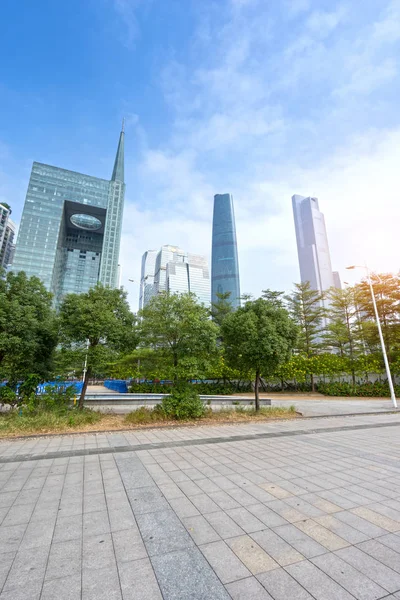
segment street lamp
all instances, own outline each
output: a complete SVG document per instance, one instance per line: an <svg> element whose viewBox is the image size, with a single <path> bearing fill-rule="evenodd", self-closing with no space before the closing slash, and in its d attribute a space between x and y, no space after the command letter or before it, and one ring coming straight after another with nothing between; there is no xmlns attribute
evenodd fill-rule
<svg viewBox="0 0 400 600"><path fill-rule="evenodd" d="M354 265L345 268L349 270L360 268L365 270L367 274L367 279L369 286L374 309L375 317L378 330L383 357L391 396L391 398L394 408L397 408L397 403L391 374L388 360L383 336L378 312L372 282L370 275L370 272L367 266Z"/></svg>

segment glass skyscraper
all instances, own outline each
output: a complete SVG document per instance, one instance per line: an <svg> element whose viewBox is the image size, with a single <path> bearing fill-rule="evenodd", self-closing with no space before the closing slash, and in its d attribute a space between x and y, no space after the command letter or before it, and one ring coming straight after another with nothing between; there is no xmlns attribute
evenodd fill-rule
<svg viewBox="0 0 400 600"><path fill-rule="evenodd" d="M15 248L14 239L16 230L16 226L10 217L12 210L7 204L0 204L0 268L7 269L12 262Z"/></svg>
<svg viewBox="0 0 400 600"><path fill-rule="evenodd" d="M178 293L194 293L200 302L208 307L210 303L210 279L207 261L205 257L185 252L177 246L165 245L159 251L151 250L144 253L142 260L141 285L139 307L143 308L153 296L161 292Z"/></svg>
<svg viewBox="0 0 400 600"><path fill-rule="evenodd" d="M35 275L43 281L47 289L54 294L55 304L59 303L66 293L85 293L99 281L108 287L118 287L118 264L125 190L124 175L124 127L122 127L111 180L107 180L35 162L33 164L18 236L13 267L13 271L25 271L28 276Z"/></svg>
<svg viewBox="0 0 400 600"><path fill-rule="evenodd" d="M301 281L310 283L311 288L320 292L325 291L334 286L341 280L333 274L324 216L319 209L318 199L299 195L293 195L292 201L296 234Z"/></svg>
<svg viewBox="0 0 400 600"><path fill-rule="evenodd" d="M214 198L213 223L212 236L212 271L211 278L212 282L211 299L213 303L218 301L217 293L223 293L230 292L230 302L235 309L240 306L240 287L236 232L233 202L233 198L231 194L216 194Z"/></svg>

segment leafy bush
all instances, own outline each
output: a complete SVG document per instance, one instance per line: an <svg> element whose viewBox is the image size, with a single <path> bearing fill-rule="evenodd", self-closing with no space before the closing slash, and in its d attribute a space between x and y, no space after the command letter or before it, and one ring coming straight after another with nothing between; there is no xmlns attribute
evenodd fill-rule
<svg viewBox="0 0 400 600"><path fill-rule="evenodd" d="M157 406L153 409L145 407L141 407L131 412L124 417L124 422L130 424L145 424L153 422L157 422L167 419L163 411L160 406Z"/></svg>
<svg viewBox="0 0 400 600"><path fill-rule="evenodd" d="M162 399L161 408L166 417L177 420L196 419L203 417L205 413L205 407L194 387L190 386L180 386L173 389L170 395Z"/></svg>
<svg viewBox="0 0 400 600"><path fill-rule="evenodd" d="M38 414L42 412L51 412L62 413L70 409L73 405L74 397L76 393L73 387L68 387L64 390L49 386L46 389L44 394L40 394L31 393L23 399L22 412L29 414Z"/></svg>
<svg viewBox="0 0 400 600"><path fill-rule="evenodd" d="M359 397L390 397L390 393L389 386L387 381L379 381L358 383L354 386L348 382L344 382L318 383L318 391L323 394L329 396L334 396L338 397L342 396ZM397 397L400 393L400 386L395 386L395 391Z"/></svg>
<svg viewBox="0 0 400 600"><path fill-rule="evenodd" d="M232 383L216 382L202 382L200 383L188 383L188 386L192 386L196 393L202 395L231 395L239 392L243 393L252 391L250 382L241 382L240 386ZM132 393L169 393L171 389L172 384L165 383L165 384L150 382L135 383L135 382L130 385L129 392Z"/></svg>
<svg viewBox="0 0 400 600"><path fill-rule="evenodd" d="M13 411L1 414L0 417L0 434L37 433L44 433L58 431L67 431L72 428L78 428L101 421L103 414L86 409L82 411L73 409L63 413L43 411L36 414L26 414Z"/></svg>

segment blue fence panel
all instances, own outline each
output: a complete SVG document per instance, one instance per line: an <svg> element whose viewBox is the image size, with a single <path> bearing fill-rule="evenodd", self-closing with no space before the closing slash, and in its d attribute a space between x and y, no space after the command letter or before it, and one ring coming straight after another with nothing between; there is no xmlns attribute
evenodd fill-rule
<svg viewBox="0 0 400 600"><path fill-rule="evenodd" d="M111 380L105 380L104 382L104 386L109 389L113 391L115 391L119 393L126 393L128 392L128 388L127 381L125 380L113 380L109 379Z"/></svg>

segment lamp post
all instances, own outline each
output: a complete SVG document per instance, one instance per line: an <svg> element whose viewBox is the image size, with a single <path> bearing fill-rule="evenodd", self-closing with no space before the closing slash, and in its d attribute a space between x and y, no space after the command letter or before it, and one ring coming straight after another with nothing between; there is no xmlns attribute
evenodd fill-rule
<svg viewBox="0 0 400 600"><path fill-rule="evenodd" d="M390 391L392 401L394 408L397 408L397 403L393 383L388 360L381 326L378 312L377 308L376 301L369 269L366 265L362 266L358 265L352 265L354 266L345 267L349 270L360 268L364 269L367 274L367 279L369 286L374 310L377 327L378 329L381 347L384 360L385 368Z"/></svg>

